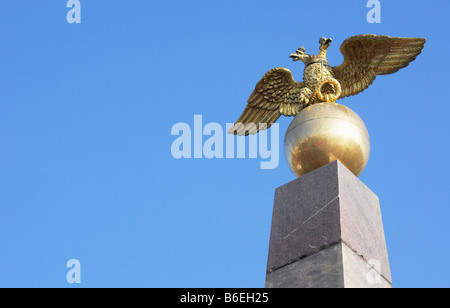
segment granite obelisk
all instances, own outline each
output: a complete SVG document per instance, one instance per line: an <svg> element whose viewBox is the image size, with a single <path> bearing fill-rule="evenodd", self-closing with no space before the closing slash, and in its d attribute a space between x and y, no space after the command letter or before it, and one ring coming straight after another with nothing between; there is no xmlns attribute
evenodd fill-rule
<svg viewBox="0 0 450 308"><path fill-rule="evenodd" d="M334 161L276 189L267 266L266 288L350 288L354 287L369 288L392 288L392 282L379 201L376 195L339 161Z"/></svg>

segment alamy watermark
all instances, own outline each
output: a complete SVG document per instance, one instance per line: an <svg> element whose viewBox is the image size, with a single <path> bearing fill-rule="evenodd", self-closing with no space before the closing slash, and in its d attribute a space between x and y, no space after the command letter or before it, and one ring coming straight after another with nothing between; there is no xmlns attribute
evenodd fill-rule
<svg viewBox="0 0 450 308"><path fill-rule="evenodd" d="M367 8L371 8L367 14L366 19L367 17L367 22L372 24L375 23L381 23L381 4L379 0L369 0L367 3Z"/></svg>
<svg viewBox="0 0 450 308"><path fill-rule="evenodd" d="M67 3L66 7L71 9L67 12L66 18L67 22L71 24L76 23L81 23L81 4L79 0L68 0Z"/></svg>
<svg viewBox="0 0 450 308"><path fill-rule="evenodd" d="M270 137L270 148L269 145L269 138L266 124L262 123L259 125L260 131L256 134L245 136L236 136L226 133L233 127L234 123L227 123L225 129L218 123L208 123L203 126L203 122L202 115L194 115L194 119L193 128L187 123L180 122L173 125L171 131L171 136L179 136L172 142L171 151L173 158L178 159L204 158L211 159L217 159L250 158L254 159L259 158L264 160L260 162L260 169L274 169L278 167L279 161L279 126L276 122L271 126ZM250 132L255 124L251 123L244 128ZM204 140L205 135L209 138ZM248 148L246 145L248 139Z"/></svg>
<svg viewBox="0 0 450 308"><path fill-rule="evenodd" d="M72 259L67 261L66 267L71 269L67 272L66 279L66 281L70 284L80 284L81 282L81 264L79 260L75 259Z"/></svg>
<svg viewBox="0 0 450 308"><path fill-rule="evenodd" d="M378 284L382 283L382 278L380 273L381 271L381 264L380 260L372 259L368 261L366 265L368 269L368 271L366 275L367 282L370 284Z"/></svg>

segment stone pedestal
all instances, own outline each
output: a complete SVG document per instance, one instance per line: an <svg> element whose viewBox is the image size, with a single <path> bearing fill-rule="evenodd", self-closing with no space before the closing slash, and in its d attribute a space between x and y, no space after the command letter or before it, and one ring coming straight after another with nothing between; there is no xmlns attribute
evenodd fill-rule
<svg viewBox="0 0 450 308"><path fill-rule="evenodd" d="M350 288L354 287L375 288L392 287L392 282L384 233L378 197L345 167L340 162L335 161L276 189L267 267L266 288L305 288L309 287L330 288Z"/></svg>

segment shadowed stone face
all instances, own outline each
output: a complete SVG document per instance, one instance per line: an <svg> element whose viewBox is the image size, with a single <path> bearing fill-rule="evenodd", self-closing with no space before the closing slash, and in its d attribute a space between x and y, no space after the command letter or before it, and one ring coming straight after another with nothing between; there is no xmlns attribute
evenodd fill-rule
<svg viewBox="0 0 450 308"><path fill-rule="evenodd" d="M335 161L276 189L267 268L268 277L270 284L276 285L284 282L276 281L277 275L284 272L288 266L298 267L300 263L309 264L310 275L296 277L306 285L316 283L312 281L303 281L317 276L315 271L319 271L321 275L328 272L333 276L341 273L342 279L347 280L346 286L352 283L356 283L354 279L358 278L358 284L363 283L361 274L351 271L353 265L361 270L365 269L368 275L371 269L380 276L387 286L392 282L378 197L369 189L339 161ZM359 259L347 252L347 260L341 248L339 257L321 253L339 244L345 244L346 250L354 253ZM328 264L332 258L338 265ZM347 265L339 272L339 266L344 266L347 261ZM372 263L377 265L375 269L370 268ZM295 269L301 272L309 269ZM321 259L316 262L310 260ZM322 255L324 259L318 257Z"/></svg>

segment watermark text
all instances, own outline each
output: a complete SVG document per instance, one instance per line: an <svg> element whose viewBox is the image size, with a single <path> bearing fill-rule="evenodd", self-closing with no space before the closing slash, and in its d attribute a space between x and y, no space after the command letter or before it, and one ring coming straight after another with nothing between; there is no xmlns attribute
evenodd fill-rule
<svg viewBox="0 0 450 308"><path fill-rule="evenodd" d="M369 0L367 3L367 8L371 8L367 14L367 21L372 24L375 23L381 23L381 4L379 0Z"/></svg>
<svg viewBox="0 0 450 308"><path fill-rule="evenodd" d="M234 123L226 123L225 131L220 123L209 123L203 125L202 115L194 115L194 122L192 126L187 123L177 123L172 126L171 133L172 136L180 136L172 142L171 149L172 156L176 159L189 159L193 158L198 159L203 158L212 159L216 158L221 159L225 158L229 159L238 158L238 159L247 158L255 159L259 157L263 160L260 164L260 169L274 169L278 167L279 161L279 125L276 123L271 126L270 137L270 149L269 146L269 136L266 124L260 124L259 128L261 129L258 134L252 134L247 137L243 136L236 136L226 133L233 127ZM250 131L254 128L255 124L251 123L244 127L246 131ZM204 140L205 135L208 139ZM248 139L248 148L246 144Z"/></svg>
<svg viewBox="0 0 450 308"><path fill-rule="evenodd" d="M80 284L81 282L81 264L79 260L75 259L72 259L67 262L66 267L71 269L67 272L66 279L69 284Z"/></svg>
<svg viewBox="0 0 450 308"><path fill-rule="evenodd" d="M68 11L66 16L67 22L71 24L76 23L78 24L81 23L81 4L79 0L68 0L66 7L71 9Z"/></svg>

